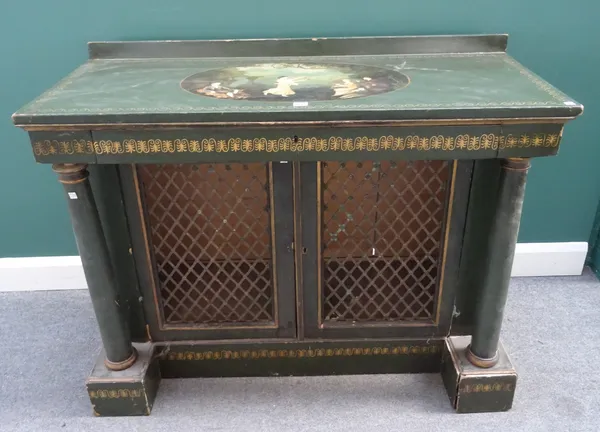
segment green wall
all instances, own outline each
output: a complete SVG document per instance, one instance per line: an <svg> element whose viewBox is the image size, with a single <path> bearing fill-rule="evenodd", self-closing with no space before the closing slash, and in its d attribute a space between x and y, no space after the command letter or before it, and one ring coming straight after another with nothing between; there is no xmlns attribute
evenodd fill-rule
<svg viewBox="0 0 600 432"><path fill-rule="evenodd" d="M560 157L534 160L528 184L520 242L588 241L600 190L598 127L600 120L600 88L597 77L600 66L600 49L597 36L600 2L589 0L570 2L555 0L474 0L470 1L426 0L417 1L381 0L310 0L287 2L282 0L224 1L105 0L92 2L77 0L33 0L9 3L5 0L0 15L0 132L2 153L0 175L0 256L36 256L77 254L60 188L49 166L35 164L25 133L11 126L10 114L86 60L86 42L92 40L120 40L395 35L481 33L509 33L509 54L586 106L586 114L566 128Z"/></svg>

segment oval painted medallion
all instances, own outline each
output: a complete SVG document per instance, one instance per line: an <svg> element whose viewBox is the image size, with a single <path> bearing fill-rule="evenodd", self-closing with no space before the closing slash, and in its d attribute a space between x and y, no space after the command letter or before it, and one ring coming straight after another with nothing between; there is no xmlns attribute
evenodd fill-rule
<svg viewBox="0 0 600 432"><path fill-rule="evenodd" d="M324 101L353 99L385 93L401 89L407 86L410 81L408 76L398 71L373 66L342 64L301 62L303 63L264 63L207 70L187 77L180 83L183 89L194 94L220 99L259 101Z"/></svg>

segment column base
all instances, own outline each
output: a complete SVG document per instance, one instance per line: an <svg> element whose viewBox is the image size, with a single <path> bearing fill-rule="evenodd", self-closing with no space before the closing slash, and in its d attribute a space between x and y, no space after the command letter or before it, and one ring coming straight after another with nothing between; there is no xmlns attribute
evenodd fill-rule
<svg viewBox="0 0 600 432"><path fill-rule="evenodd" d="M453 336L447 338L442 356L442 378L451 402L456 411L460 413L493 412L506 411L510 409L512 405L517 378L517 374L500 342L498 350L498 361L494 366L487 368L481 368L473 365L467 358L467 353L471 338L470 336Z"/></svg>
<svg viewBox="0 0 600 432"><path fill-rule="evenodd" d="M161 378L158 360L154 358L154 346L151 342L144 344L134 344L137 354L137 361L128 369L117 371L108 369L104 363L105 355L104 351L101 352L95 365L90 375L86 381L86 385L95 416L124 416L149 415L151 411Z"/></svg>
<svg viewBox="0 0 600 432"><path fill-rule="evenodd" d="M476 355L472 352L470 344L466 351L466 358L475 366L482 368L490 368L494 366L498 363L499 357L498 350L493 357L489 358L483 358Z"/></svg>
<svg viewBox="0 0 600 432"><path fill-rule="evenodd" d="M132 353L129 358L121 362L112 362L105 358L104 361L105 366L110 370L115 371L119 371L124 370L130 367L134 364L137 359L138 354L136 348L135 350L135 346L132 350Z"/></svg>

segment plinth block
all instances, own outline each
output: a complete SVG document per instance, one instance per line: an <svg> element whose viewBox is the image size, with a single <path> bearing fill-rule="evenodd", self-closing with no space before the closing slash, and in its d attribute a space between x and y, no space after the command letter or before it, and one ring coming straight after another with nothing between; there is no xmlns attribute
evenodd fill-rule
<svg viewBox="0 0 600 432"><path fill-rule="evenodd" d="M517 378L517 374L501 343L499 345L498 352L499 360L495 366L488 368L482 368L475 366L468 361L466 354L471 338L470 336L454 336L447 338L442 356L442 378L452 405L460 413L496 412L509 410L512 406Z"/></svg>
<svg viewBox="0 0 600 432"><path fill-rule="evenodd" d="M158 362L154 357L154 346L150 343L144 344L133 344L139 354L136 362L126 370L118 371L113 371L107 368L104 363L105 353L101 352L95 365L86 383L87 390L96 416L123 416L150 415L153 404L161 378Z"/></svg>

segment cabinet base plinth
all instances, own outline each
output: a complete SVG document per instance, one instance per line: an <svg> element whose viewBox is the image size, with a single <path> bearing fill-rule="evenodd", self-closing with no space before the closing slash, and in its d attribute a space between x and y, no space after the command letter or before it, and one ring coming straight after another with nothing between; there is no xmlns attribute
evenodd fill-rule
<svg viewBox="0 0 600 432"><path fill-rule="evenodd" d="M411 339L395 340L365 340L327 341L323 340L305 341L254 341L210 343L156 343L156 355L160 363L162 378L272 376L307 376L397 373L435 373L440 371L441 357L444 339Z"/></svg>
<svg viewBox="0 0 600 432"><path fill-rule="evenodd" d="M215 343L195 341L191 343L173 342L134 344L139 358L129 369L114 372L104 365L104 352L101 352L86 384L95 416L123 416L150 415L161 378L200 377L336 375L341 374L416 373L441 372L444 384L454 408L460 413L505 411L511 408L517 378L517 374L500 344L498 365L485 369L476 367L467 360L466 353L470 340L470 336L453 336L446 339L421 340L417 339L364 341L238 341Z"/></svg>
<svg viewBox="0 0 600 432"><path fill-rule="evenodd" d="M138 354L137 361L127 369L119 371L109 370L104 363L105 355L102 351L86 383L87 390L93 407L93 411L96 416L126 416L149 415L157 392L161 377L158 362L154 357L154 346L150 343L145 344L134 344Z"/></svg>
<svg viewBox="0 0 600 432"><path fill-rule="evenodd" d="M467 358L467 352L470 341L470 336L454 336L447 338L442 356L442 378L452 404L458 413L492 412L506 411L511 408L513 400L517 378L517 374L501 343L498 350L498 361L494 366L487 368L481 368L473 365Z"/></svg>

